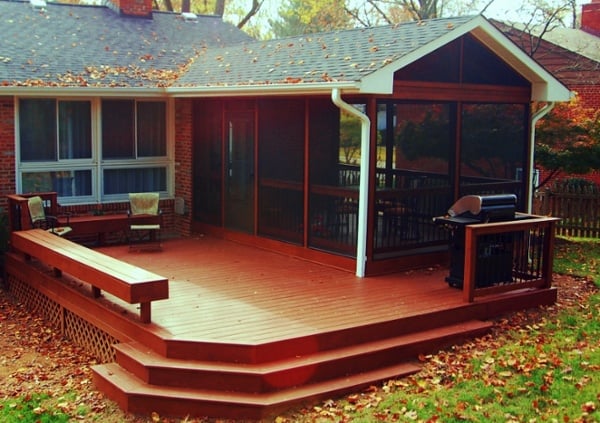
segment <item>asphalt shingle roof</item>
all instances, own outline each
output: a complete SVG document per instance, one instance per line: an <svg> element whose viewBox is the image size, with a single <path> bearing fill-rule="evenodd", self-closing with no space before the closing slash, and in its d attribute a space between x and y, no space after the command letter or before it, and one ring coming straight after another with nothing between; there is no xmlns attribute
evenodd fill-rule
<svg viewBox="0 0 600 423"><path fill-rule="evenodd" d="M473 19L473 17L459 17L436 19L420 22L410 22L394 25L292 37L270 41L257 41L216 49L208 49L198 57L184 76L175 83L176 86L235 86L257 84L358 81L365 76L372 73L433 41Z"/></svg>
<svg viewBox="0 0 600 423"><path fill-rule="evenodd" d="M33 9L29 2L0 0L0 86L111 86L146 87L170 85L187 65L192 58L207 48L234 44L252 39L235 27L222 21L220 17L200 16L196 22L185 22L180 15L172 13L153 13L153 19L136 18L123 16L104 6L86 6L48 3L44 11Z"/></svg>
<svg viewBox="0 0 600 423"><path fill-rule="evenodd" d="M448 18L363 29L357 29L286 38L272 41L257 41L218 17L200 16L196 22L185 22L179 14L154 12L152 20L123 16L104 6L88 6L48 3L44 11L34 9L29 2L0 0L0 26L3 36L0 40L0 86L117 87L190 87L239 86L290 83L319 83L337 81L357 81L462 25L473 17Z"/></svg>

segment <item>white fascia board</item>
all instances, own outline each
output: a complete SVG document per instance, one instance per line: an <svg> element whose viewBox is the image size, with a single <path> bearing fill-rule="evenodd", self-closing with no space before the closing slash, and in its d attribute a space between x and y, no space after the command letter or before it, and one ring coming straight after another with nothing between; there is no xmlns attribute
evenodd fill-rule
<svg viewBox="0 0 600 423"><path fill-rule="evenodd" d="M396 71L420 59L470 31L470 27L465 26L474 21L479 22L479 17L475 17L465 25L462 25L450 30L446 34L423 46L403 56L397 60L366 76L362 79L361 90L362 93L382 94L389 94L393 93L393 78Z"/></svg>
<svg viewBox="0 0 600 423"><path fill-rule="evenodd" d="M479 16L476 26L473 20L465 25L474 25L469 31L470 33L526 79L532 83L532 90L531 101L569 101L572 94L570 90L565 86L548 71L528 55L493 25L484 18Z"/></svg>
<svg viewBox="0 0 600 423"><path fill-rule="evenodd" d="M185 97L203 97L226 96L256 96L289 95L330 95L331 91L337 88L347 93L356 93L360 92L360 84L353 81L347 82L302 83L292 84L263 84L251 85L229 86L175 87L167 88L166 92L171 96L180 98Z"/></svg>
<svg viewBox="0 0 600 423"><path fill-rule="evenodd" d="M360 93L359 82L337 82L294 84L227 86L220 86L156 88L106 88L76 87L32 87L12 86L0 87L0 96L39 97L135 97L197 97L220 96L246 96L269 95L303 95L316 94L329 95L334 88L342 89L347 93Z"/></svg>
<svg viewBox="0 0 600 423"><path fill-rule="evenodd" d="M502 33L482 16L477 16L468 22L452 30L430 43L407 54L383 68L364 77L361 84L361 93L384 94L391 94L393 90L393 78L394 72L416 61L452 41L466 34L470 33L508 64L532 84L531 101L568 101L571 97L571 92L550 73L525 53Z"/></svg>
<svg viewBox="0 0 600 423"><path fill-rule="evenodd" d="M138 98L143 97L166 97L166 92L165 88L106 88L76 87L33 87L11 86L0 87L0 96L6 95L24 97L118 97L134 97Z"/></svg>

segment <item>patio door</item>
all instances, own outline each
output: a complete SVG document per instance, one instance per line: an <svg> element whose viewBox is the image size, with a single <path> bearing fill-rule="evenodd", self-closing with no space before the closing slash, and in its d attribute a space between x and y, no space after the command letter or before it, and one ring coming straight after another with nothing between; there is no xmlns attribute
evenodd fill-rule
<svg viewBox="0 0 600 423"><path fill-rule="evenodd" d="M254 182L255 176L254 149L254 113L250 111L231 111L226 113L226 133L225 160L226 166L224 203L225 219L225 228L250 233L254 232Z"/></svg>

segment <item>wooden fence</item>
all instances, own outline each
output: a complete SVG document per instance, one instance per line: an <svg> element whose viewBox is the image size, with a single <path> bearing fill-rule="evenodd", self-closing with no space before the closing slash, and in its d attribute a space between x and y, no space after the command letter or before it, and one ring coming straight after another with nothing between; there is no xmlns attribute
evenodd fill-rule
<svg viewBox="0 0 600 423"><path fill-rule="evenodd" d="M600 238L600 194L597 188L592 186L563 186L539 192L536 199L534 213L538 215L543 215L557 217L561 219L556 226L556 234L566 236L590 238Z"/></svg>

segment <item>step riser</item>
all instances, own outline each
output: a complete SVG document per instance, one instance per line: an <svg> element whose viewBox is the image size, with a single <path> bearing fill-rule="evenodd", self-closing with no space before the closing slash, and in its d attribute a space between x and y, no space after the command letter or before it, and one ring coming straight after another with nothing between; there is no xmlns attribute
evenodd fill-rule
<svg viewBox="0 0 600 423"><path fill-rule="evenodd" d="M256 393L273 392L278 390L310 383L324 381L379 368L408 360L415 360L418 354L425 354L434 352L445 346L458 342L464 339L481 335L488 331L486 327L480 329L450 334L439 337L394 346L379 350L356 354L348 357L341 357L310 365L295 367L290 362L290 368L266 374L247 373L243 367L237 372L230 372L182 368L146 366L125 354L117 350L117 361L119 365L147 383L158 386L187 387L195 389L207 389Z"/></svg>
<svg viewBox="0 0 600 423"><path fill-rule="evenodd" d="M228 345L179 341L167 341L166 357L174 359L208 361L221 361L237 363L256 364L267 363L287 359L291 357L309 355L318 351L326 351L379 340L391 338L438 328L443 321L445 325L450 325L474 318L473 313L469 308L462 308L429 313L421 316L415 316L332 332L309 337L309 342L304 338L296 338L266 345L252 346Z"/></svg>
<svg viewBox="0 0 600 423"><path fill-rule="evenodd" d="M299 355L306 355L316 352L315 347L320 351L332 350L352 345L380 340L438 328L441 321L445 325L450 325L473 319L485 320L508 312L526 309L533 306L554 304L556 300L556 290L538 290L523 297L509 296L503 300L497 299L490 303L484 301L473 303L450 309L426 313L420 315L327 333L308 339L296 338L262 346L251 346L239 345L227 346L204 343L195 343L176 341L166 341L166 357L185 360L218 361L253 364L265 363L282 360Z"/></svg>
<svg viewBox="0 0 600 423"><path fill-rule="evenodd" d="M146 415L156 412L162 416L179 416L216 417L223 419L241 420L245 421L262 419L268 417L274 417L276 413L283 412L293 406L313 402L362 390L372 385L389 379L405 377L418 371L415 366L402 366L402 368L387 369L388 372L377 372L377 377L356 378L350 382L346 379L309 389L305 388L287 390L284 394L269 398L257 396L256 400L246 401L239 401L232 395L222 395L217 394L216 398L204 391L206 397L190 398L190 390L186 390L186 394L175 397L171 394L163 395L156 393L161 389L150 389L143 393L139 392L135 382L131 383L123 383L133 391L128 392L119 386L115 385L113 377L101 372L94 372L93 376L96 387L104 392L107 397L118 403L121 408L131 413Z"/></svg>

